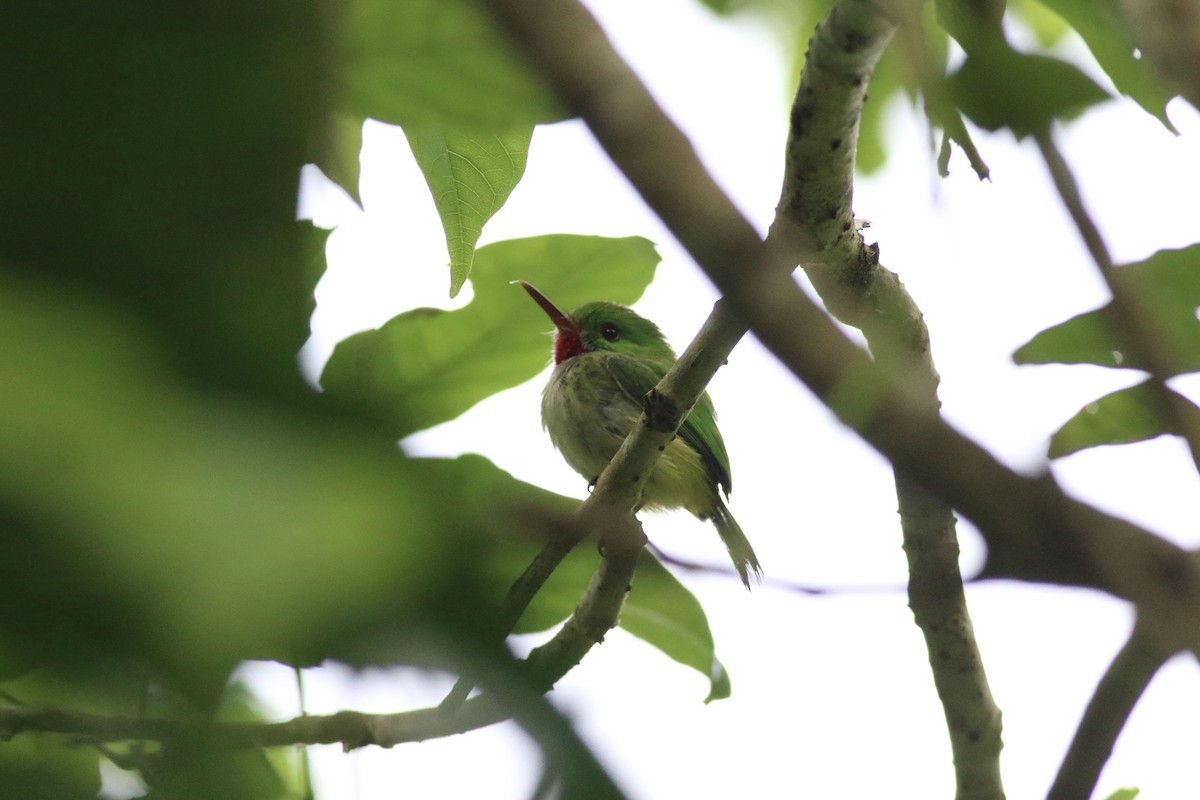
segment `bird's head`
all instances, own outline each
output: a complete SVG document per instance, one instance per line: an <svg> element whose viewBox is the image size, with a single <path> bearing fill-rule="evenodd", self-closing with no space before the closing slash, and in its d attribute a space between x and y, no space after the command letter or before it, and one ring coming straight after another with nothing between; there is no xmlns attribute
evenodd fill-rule
<svg viewBox="0 0 1200 800"><path fill-rule="evenodd" d="M568 315L560 310L536 288L524 281L518 281L521 285L548 315L556 328L554 359L556 365L581 354L598 351L618 352L636 356L674 359L674 355L658 327L629 308L616 303L601 301L586 303Z"/></svg>

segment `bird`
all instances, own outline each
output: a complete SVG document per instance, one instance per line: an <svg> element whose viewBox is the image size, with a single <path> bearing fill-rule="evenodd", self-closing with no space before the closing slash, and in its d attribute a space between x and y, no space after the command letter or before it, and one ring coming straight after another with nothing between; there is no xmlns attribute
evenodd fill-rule
<svg viewBox="0 0 1200 800"><path fill-rule="evenodd" d="M517 281L551 319L556 329L552 352L554 368L541 396L541 422L552 443L570 467L593 485L642 416L646 394L655 387L677 359L658 326L624 305L606 301L590 301L566 315L529 282ZM752 576L761 581L762 570L756 554L740 526L725 504L732 487L728 454L717 424L713 401L705 391L681 424L674 439L667 445L645 483L637 511L686 510L700 519L712 521L743 583L749 590Z"/></svg>

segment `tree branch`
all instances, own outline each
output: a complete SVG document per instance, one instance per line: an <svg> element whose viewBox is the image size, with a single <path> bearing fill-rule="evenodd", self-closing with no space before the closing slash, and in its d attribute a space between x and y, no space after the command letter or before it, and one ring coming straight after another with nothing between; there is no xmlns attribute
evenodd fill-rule
<svg viewBox="0 0 1200 800"><path fill-rule="evenodd" d="M938 375L932 360L928 333L921 312L896 275L880 265L878 247L866 245L853 222L852 196L858 125L873 70L900 23L894 15L905 15L915 25L920 10L900 3L884 8L866 0L843 0L835 4L810 41L808 56L792 109L783 189L769 237L792 245L795 260L802 265L831 314L863 331L875 359L894 379L907 381L910 396L929 415L938 415ZM945 715L953 754L958 798L1004 798L999 762L1001 747L1001 713L994 701L973 632L958 563L959 550L954 514L949 506L897 466L895 480L905 551L909 569L909 604L925 640L934 681Z"/></svg>
<svg viewBox="0 0 1200 800"><path fill-rule="evenodd" d="M1092 795L1104 765L1111 755L1116 739L1145 689L1167 659L1167 655L1145 640L1136 627L1129 639L1116 656L1099 683L1086 709L1046 800L1085 800Z"/></svg>
<svg viewBox="0 0 1200 800"><path fill-rule="evenodd" d="M534 597L563 560L583 538L585 531L577 526L565 526L563 530L551 538L510 588L503 601L498 615L497 636L502 641L513 630ZM439 706L440 710L445 713L455 712L467 698L476 684L473 679L465 676L458 680Z"/></svg>
<svg viewBox="0 0 1200 800"><path fill-rule="evenodd" d="M203 738L225 747L260 747L303 744L341 743L348 750L370 745L389 747L402 743L443 737L484 727L511 717L511 703L500 702L493 691L465 701L452 714L435 707L391 714L369 714L345 711L330 715L305 715L280 723L217 723L135 716L112 716L16 705L0 705L0 734L6 737L28 732L53 732L73 735L92 742L131 740L163 741ZM630 586L641 546L633 535L626 538L636 546L606 548L605 557L571 618L550 641L533 650L521 665L528 681L544 692L581 661L586 652L614 626Z"/></svg>

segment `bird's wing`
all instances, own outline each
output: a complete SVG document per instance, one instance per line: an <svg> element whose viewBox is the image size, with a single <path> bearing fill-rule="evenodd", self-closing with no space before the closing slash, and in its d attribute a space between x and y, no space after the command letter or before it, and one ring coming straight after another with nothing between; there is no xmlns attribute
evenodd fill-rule
<svg viewBox="0 0 1200 800"><path fill-rule="evenodd" d="M715 410L712 401L706 391L701 396L691 412L679 429L679 436L700 453L703 462L713 483L720 486L727 497L732 489L729 460L722 437L717 426Z"/></svg>
<svg viewBox="0 0 1200 800"><path fill-rule="evenodd" d="M622 354L606 353L604 357L604 363L614 383L633 405L640 409L644 407L646 393L655 387L665 374L670 365Z"/></svg>
<svg viewBox="0 0 1200 800"><path fill-rule="evenodd" d="M679 428L678 435L687 444L699 453L714 487L720 486L727 497L731 489L731 480L728 456L720 433L717 427L714 407L709 395L705 391ZM645 394L655 387L671 366L670 361L662 363L620 355L612 355L605 361L615 383L638 408L644 407Z"/></svg>

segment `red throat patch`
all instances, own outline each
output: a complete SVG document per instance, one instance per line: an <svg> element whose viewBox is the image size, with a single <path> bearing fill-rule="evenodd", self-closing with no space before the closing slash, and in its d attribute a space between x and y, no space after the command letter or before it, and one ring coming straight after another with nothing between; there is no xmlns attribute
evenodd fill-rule
<svg viewBox="0 0 1200 800"><path fill-rule="evenodd" d="M581 337L581 331L577 328L560 328L556 334L554 345L554 361L556 365L585 352Z"/></svg>

